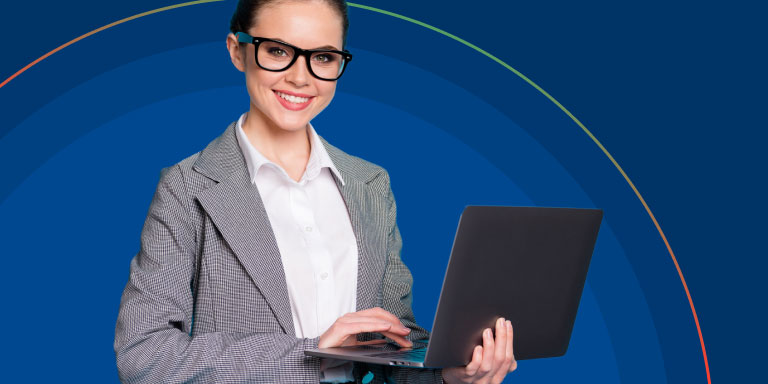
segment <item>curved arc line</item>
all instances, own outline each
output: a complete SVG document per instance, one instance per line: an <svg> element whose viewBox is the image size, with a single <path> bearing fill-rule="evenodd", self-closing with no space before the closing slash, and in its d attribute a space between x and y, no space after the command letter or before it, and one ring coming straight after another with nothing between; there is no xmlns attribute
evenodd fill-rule
<svg viewBox="0 0 768 384"><path fill-rule="evenodd" d="M359 4L347 2L349 6L363 9L383 14L397 18L419 25L455 40L475 50L501 65L515 74L537 90L552 102L576 123L592 140L608 158L624 178L642 204L648 214L661 237L671 257L683 286L694 318L703 354L708 383L711 384L711 379L706 350L700 325L690 292L678 262L670 245L655 216L635 185L615 159L595 136L568 110L559 102L547 92L523 74L500 59L475 45L461 38L441 29L409 17L398 14L381 9Z"/></svg>
<svg viewBox="0 0 768 384"><path fill-rule="evenodd" d="M365 5L347 2L350 6L384 14L416 24L451 38L481 53L511 71L545 96L572 119L597 145L615 166L630 186L646 210L665 244L679 275L688 299L697 329L703 353L708 383L711 384L711 379L707 356L699 321L688 287L676 258L666 237L647 203L623 169L614 158L593 134L568 110L548 93L527 77L500 59L469 42L443 30L417 20L391 12ZM206 3L220 2L225 0L198 0L159 8L122 19L93 30L74 39L54 49L30 63L0 83L0 89L27 70L53 54L85 38L114 26L148 15L182 7Z"/></svg>
<svg viewBox="0 0 768 384"><path fill-rule="evenodd" d="M61 45L28 64L5 80L0 85L0 89L24 72L48 57L65 48L77 42L97 33L123 23L139 18L153 14L173 9L199 4L225 1L223 0L195 0L197 1L186 2L159 8L131 16L111 23L86 33Z"/></svg>

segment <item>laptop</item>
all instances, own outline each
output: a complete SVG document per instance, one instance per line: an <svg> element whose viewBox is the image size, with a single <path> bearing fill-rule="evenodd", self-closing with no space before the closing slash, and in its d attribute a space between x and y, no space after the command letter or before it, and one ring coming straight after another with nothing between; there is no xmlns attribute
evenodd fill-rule
<svg viewBox="0 0 768 384"><path fill-rule="evenodd" d="M602 210L592 209L496 206L467 206L460 217L429 340L417 341L409 348L390 343L304 350L305 355L378 364L414 367L437 368L467 365L470 361L475 345L482 345L482 332L486 327L495 330L494 323L500 317L510 320L514 330L514 348L516 360L562 356L566 353L603 214Z"/></svg>

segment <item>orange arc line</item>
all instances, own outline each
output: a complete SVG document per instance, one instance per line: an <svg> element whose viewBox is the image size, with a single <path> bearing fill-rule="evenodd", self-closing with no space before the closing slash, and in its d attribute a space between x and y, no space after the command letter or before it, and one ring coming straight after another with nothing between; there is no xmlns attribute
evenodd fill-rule
<svg viewBox="0 0 768 384"><path fill-rule="evenodd" d="M1 83L0 84L0 88L3 87L15 78L43 60L57 52L85 38L109 28L141 17L156 13L162 12L168 10L197 4L223 1L225 0L198 0L164 7L148 11L125 18L111 23L84 34L50 51L27 65L12 75Z"/></svg>
<svg viewBox="0 0 768 384"><path fill-rule="evenodd" d="M639 199L649 215L661 237L667 249L670 254L683 286L692 311L702 350L707 377L707 382L711 384L711 378L707 355L702 333L697 313L695 309L691 295L684 277L675 255L668 241L657 220L644 199L633 183L616 161L599 142L596 138L593 138L598 145L600 146L624 177L636 195Z"/></svg>
<svg viewBox="0 0 768 384"><path fill-rule="evenodd" d="M550 100L574 121L594 142L610 160L625 179L643 205L652 220L664 243L673 261L686 294L693 315L699 338L703 354L708 383L711 384L710 370L702 333L697 314L686 282L680 267L668 241L659 224L649 207L635 186L615 159L592 133L569 111L551 95L523 74L503 61L484 50L469 42L434 26L422 22L405 16L380 9L360 4L348 3L351 6L369 10L395 17L427 28L457 41L477 51L503 66L511 71L537 90Z"/></svg>
<svg viewBox="0 0 768 384"><path fill-rule="evenodd" d="M434 26L422 22L405 16L380 9L359 4L349 3L349 5L377 12L395 17L427 28L457 41L477 51L508 69L544 95L573 120L594 142L610 160L625 179L643 205L652 220L664 243L674 263L688 300L693 315L703 354L708 383L711 384L710 370L702 333L697 314L686 282L681 269L665 235L655 217L647 204L635 186L614 158L600 142L578 119L551 95L527 77L503 61L484 50L469 42Z"/></svg>

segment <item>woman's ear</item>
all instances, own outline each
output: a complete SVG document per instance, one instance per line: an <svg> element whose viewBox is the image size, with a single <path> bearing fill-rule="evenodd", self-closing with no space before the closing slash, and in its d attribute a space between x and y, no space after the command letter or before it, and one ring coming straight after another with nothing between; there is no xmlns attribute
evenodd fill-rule
<svg viewBox="0 0 768 384"><path fill-rule="evenodd" d="M231 60L234 66L241 72L245 72L245 65L244 61L246 46L244 45L242 46L238 43L237 38L233 33L229 33L226 42L228 51L229 51Z"/></svg>

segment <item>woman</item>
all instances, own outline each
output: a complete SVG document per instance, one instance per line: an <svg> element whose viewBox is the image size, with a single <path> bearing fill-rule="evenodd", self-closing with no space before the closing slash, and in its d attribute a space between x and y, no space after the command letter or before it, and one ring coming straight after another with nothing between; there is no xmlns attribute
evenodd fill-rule
<svg viewBox="0 0 768 384"><path fill-rule="evenodd" d="M372 375L375 382L499 382L514 368L511 325L500 318L493 337L489 329L484 332L483 346L477 346L468 366L433 370L398 368L325 360L305 356L304 349L359 344L384 336L404 346L429 334L415 323L411 305L411 274L400 258L400 235L396 223L396 207L385 169L340 151L318 136L309 121L329 104L351 55L343 50L348 26L346 3L332 0L239 1L226 42L234 66L245 74L251 108L204 149L163 171L142 232L140 251L132 261L129 281L124 291L116 329L115 348L121 381L130 382L354 382L369 381Z"/></svg>

